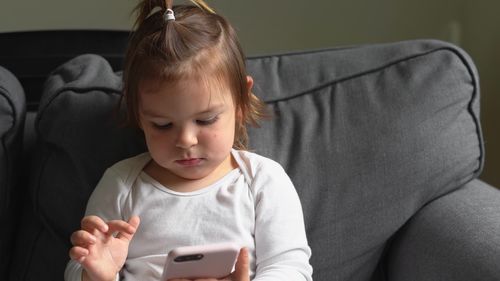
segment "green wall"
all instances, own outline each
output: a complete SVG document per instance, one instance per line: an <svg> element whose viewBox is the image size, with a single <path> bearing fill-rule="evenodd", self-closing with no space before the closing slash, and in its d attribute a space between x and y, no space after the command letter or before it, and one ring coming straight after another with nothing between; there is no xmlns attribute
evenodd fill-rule
<svg viewBox="0 0 500 281"><path fill-rule="evenodd" d="M435 38L453 42L465 49L472 56L478 67L481 76L482 98L482 121L486 144L486 168L481 178L500 188L500 132L499 128L500 92L500 80L496 70L500 65L500 18L496 15L500 8L500 1L496 0L398 0L316 0L308 1L286 0L255 0L249 1L227 0L206 0L209 4L232 21L238 32L247 55L253 55L348 45L395 41L418 38ZM133 21L129 13L138 1L132 0L88 0L84 1L68 0L2 0L0 7L0 32L26 30L65 29L81 28L100 29L130 29Z"/></svg>
<svg viewBox="0 0 500 281"><path fill-rule="evenodd" d="M376 0L349 0L333 1L261 0L243 1L233 0L208 0L207 2L230 20L238 30L240 38L248 55L295 50L329 47L339 45L368 43L427 37L450 40L449 24L456 21L460 10L458 6L449 5L446 1L422 0L418 1ZM42 1L32 0L2 0L0 7L0 31L51 29L91 28L130 29L134 20L129 15L137 0L88 0L84 1L68 0L46 0Z"/></svg>
<svg viewBox="0 0 500 281"><path fill-rule="evenodd" d="M473 58L479 70L481 87L481 113L483 133L486 141L486 162L485 169L481 177L486 181L500 188L500 76L499 72L500 68L500 18L498 14L500 11L500 1L496 0L471 0L464 3L462 20L464 28L464 38L462 46Z"/></svg>

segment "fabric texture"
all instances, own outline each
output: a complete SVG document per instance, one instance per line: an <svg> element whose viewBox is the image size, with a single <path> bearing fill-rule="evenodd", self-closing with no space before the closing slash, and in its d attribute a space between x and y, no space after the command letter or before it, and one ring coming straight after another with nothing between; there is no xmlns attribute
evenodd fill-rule
<svg viewBox="0 0 500 281"><path fill-rule="evenodd" d="M303 206L307 237L312 250L313 280L355 280L405 280L401 272L390 267L396 264L391 255L403 257L396 247L409 247L404 236L412 234L412 224L421 225L413 218L426 210L432 203L472 189L487 203L496 201L500 193L466 184L479 175L484 162L484 151L479 119L479 87L476 69L468 56L460 48L444 42L428 40L413 41L264 56L247 59L247 67L255 82L254 92L266 101L272 118L261 123L261 128L249 130L252 151L277 161L282 165L294 184ZM84 55L69 61L53 72L46 84L35 126L39 140L33 165L30 188L33 207L27 209L25 218L34 218L23 224L11 280L55 280L62 278L69 248L69 235L78 228L88 199L104 170L119 160L144 152L145 146L140 132L118 126L120 114L116 114L120 97L121 79L103 58L95 55ZM472 273L475 269L458 254L449 258L450 264ZM461 247L467 248L475 241L473 237L463 238ZM446 245L435 245L437 250L447 250ZM496 210L483 209L487 215ZM436 217L436 224L445 223ZM476 223L488 223L487 218ZM402 268L410 263L400 262Z"/></svg>
<svg viewBox="0 0 500 281"><path fill-rule="evenodd" d="M445 280L468 281L490 281L499 280L500 272L498 261L500 254L500 201L499 190L479 180L468 182L464 187L457 191L437 199L427 205L416 215L412 218L409 224L402 229L401 233L392 245L388 265L390 280Z"/></svg>
<svg viewBox="0 0 500 281"><path fill-rule="evenodd" d="M23 89L15 76L8 70L0 66L0 225L2 225L2 230L0 233L0 276L6 276L11 257L14 234L17 226L16 214L18 201L18 190L16 190L21 172L22 144L22 139L25 110L25 101Z"/></svg>
<svg viewBox="0 0 500 281"><path fill-rule="evenodd" d="M384 254L386 246L396 231L428 202L459 187L479 174L483 159L483 150L479 124L477 71L462 51L448 44L434 41L420 41L303 53L263 57L249 61L248 68L257 86L254 92L266 100L273 115L271 122L263 122L261 127L250 132L251 147L258 153L280 162L291 177L302 200L310 243L313 252L312 263L315 271L314 280L370 280Z"/></svg>
<svg viewBox="0 0 500 281"><path fill-rule="evenodd" d="M178 247L230 242L249 249L250 257L250 273L253 280L311 280L312 269L309 264L310 250L307 244L302 212L298 196L289 178L279 164L266 158L247 152L233 150L232 154L239 166L214 184L193 192L176 192L159 183L142 171L143 167L152 159L149 153L144 153L120 162L108 169L92 194L87 206L86 215L96 215L105 220L127 220L133 215L138 215L141 219L141 224L131 243L127 260L121 274L123 280L134 280L151 281L160 280L168 252ZM79 281L81 277L81 267L76 261L70 261L65 274L67 280Z"/></svg>

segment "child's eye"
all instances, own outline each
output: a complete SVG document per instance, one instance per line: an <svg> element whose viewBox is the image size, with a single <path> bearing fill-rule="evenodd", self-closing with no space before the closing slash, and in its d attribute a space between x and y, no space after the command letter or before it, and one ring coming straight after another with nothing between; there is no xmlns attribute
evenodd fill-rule
<svg viewBox="0 0 500 281"><path fill-rule="evenodd" d="M155 127L157 129L167 129L171 127L172 125L172 123L162 124L153 123L153 127Z"/></svg>
<svg viewBox="0 0 500 281"><path fill-rule="evenodd" d="M219 118L218 116L214 116L214 117L208 119L200 120L196 120L196 123L203 126L210 125L216 122Z"/></svg>

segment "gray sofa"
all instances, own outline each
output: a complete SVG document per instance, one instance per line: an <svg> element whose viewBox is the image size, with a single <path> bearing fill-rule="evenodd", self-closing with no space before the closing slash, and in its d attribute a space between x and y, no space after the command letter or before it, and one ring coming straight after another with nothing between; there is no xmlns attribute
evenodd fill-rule
<svg viewBox="0 0 500 281"><path fill-rule="evenodd" d="M24 91L16 77L8 70L0 66L0 170L0 225L2 230L0 232L0 281L5 279L9 267L10 259L13 249L12 245L15 238L15 234L17 227L16 219L18 218L19 206L20 201L17 201L20 186L18 180L24 163L21 162L22 156L22 134L26 112Z"/></svg>
<svg viewBox="0 0 500 281"><path fill-rule="evenodd" d="M303 204L307 234L313 252L312 261L315 281L348 280L372 281L385 280L407 281L414 280L500 280L500 191L477 178L483 166L485 154L479 116L479 84L477 72L470 58L460 48L441 41L417 40L412 41L253 57L247 60L247 67L255 82L255 93L266 101L274 117L261 123L261 128L250 130L251 149L280 162L292 178ZM14 242L3 243L1 248L2 262L10 261L1 280L62 280L69 247L69 234L79 227L86 201L105 168L117 161L146 150L140 132L116 125L121 116L116 104L120 97L121 77L105 58L94 53L73 58L53 71L47 79L37 110L28 113L24 141L24 162L14 163L20 156L19 144L9 140L22 128L11 122L13 112L22 112L24 107L21 88L3 86L16 78L0 71L0 90L8 92L1 108L10 105L13 111L1 110L2 156L1 177L14 175L18 182L2 181L2 194L7 193L19 203L15 215L7 229L15 234Z"/></svg>

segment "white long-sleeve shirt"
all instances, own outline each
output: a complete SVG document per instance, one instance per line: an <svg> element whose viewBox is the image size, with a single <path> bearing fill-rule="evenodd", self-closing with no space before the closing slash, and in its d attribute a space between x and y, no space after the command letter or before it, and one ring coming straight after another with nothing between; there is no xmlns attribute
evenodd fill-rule
<svg viewBox="0 0 500 281"><path fill-rule="evenodd" d="M96 215L105 220L121 219L127 221L133 215L138 215L141 219L141 223L129 247L128 257L120 274L121 280L134 281L160 281L167 254L171 249L181 246L199 245L223 242L232 242L249 249L251 277L253 281L277 281L312 280L312 268L309 262L311 251L307 241L300 201L292 182L279 164L269 159L250 152L233 150L232 154L239 166L212 185L193 192L178 193L161 184L142 171L151 158L148 152L122 161L108 168L91 196L87 205L86 215ZM71 281L81 280L82 266L74 261L69 261L65 274L65 280Z"/></svg>

